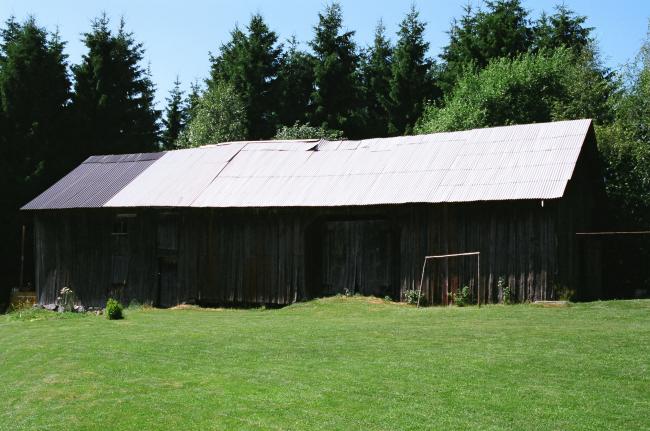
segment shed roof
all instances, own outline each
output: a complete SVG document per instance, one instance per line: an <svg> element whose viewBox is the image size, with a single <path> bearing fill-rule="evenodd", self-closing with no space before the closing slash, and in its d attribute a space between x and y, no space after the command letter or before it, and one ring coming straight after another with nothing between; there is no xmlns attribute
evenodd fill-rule
<svg viewBox="0 0 650 431"><path fill-rule="evenodd" d="M237 142L145 155L92 157L22 209L38 209L105 206L110 207L260 207L339 206L484 201L524 199L550 199L562 197L572 174L591 124L590 119L549 123L509 126L425 135L360 140ZM110 161L100 168L96 166L103 157Z"/></svg>

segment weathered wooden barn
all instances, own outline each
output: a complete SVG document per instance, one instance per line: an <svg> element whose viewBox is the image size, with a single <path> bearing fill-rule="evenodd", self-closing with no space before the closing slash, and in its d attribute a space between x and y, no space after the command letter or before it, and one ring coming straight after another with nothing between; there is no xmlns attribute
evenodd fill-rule
<svg viewBox="0 0 650 431"><path fill-rule="evenodd" d="M193 301L204 304L283 304L348 291L399 299L407 289L418 288L425 255L480 251L480 290L475 256L436 260L426 266L423 287L428 303L446 303L448 293L466 285L484 302L498 302L502 297L496 282L503 277L518 300L553 299L561 288L575 289L580 299L600 296L599 249L584 249L574 233L594 229L602 185L593 129L590 119L413 136L352 141L289 141L237 142L159 153L91 157L22 209L33 212L37 298L41 303L53 303L61 287L70 286L86 305L102 305L109 296L166 306Z"/></svg>

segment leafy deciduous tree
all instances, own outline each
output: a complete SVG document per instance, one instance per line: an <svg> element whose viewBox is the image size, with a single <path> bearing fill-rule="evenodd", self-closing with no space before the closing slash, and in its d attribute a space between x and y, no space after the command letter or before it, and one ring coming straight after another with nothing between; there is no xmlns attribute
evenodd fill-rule
<svg viewBox="0 0 650 431"><path fill-rule="evenodd" d="M419 133L427 133L514 124L518 124L580 118L594 118L601 123L608 118L609 110L607 104L608 97L614 90L613 84L594 70L591 63L566 48L559 48L551 52L542 51L536 54L526 53L514 59L504 58L495 60L480 72L467 71L455 87L451 95L446 97L444 106L429 105L415 130Z"/></svg>
<svg viewBox="0 0 650 431"><path fill-rule="evenodd" d="M181 134L177 142L179 147L194 147L222 142L242 140L246 139L246 112L244 104L232 86L224 82L219 82L209 87L201 97L198 102L191 120Z"/></svg>
<svg viewBox="0 0 650 431"><path fill-rule="evenodd" d="M289 140L312 139L324 139L335 140L342 139L343 135L341 131L319 127L315 127L303 123L297 122L291 126L284 126L279 129L275 137L278 140Z"/></svg>

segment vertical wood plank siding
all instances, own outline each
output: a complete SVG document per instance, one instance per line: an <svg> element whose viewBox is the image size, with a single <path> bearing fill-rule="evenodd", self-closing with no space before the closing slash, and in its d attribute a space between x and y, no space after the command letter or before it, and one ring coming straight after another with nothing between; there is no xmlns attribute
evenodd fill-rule
<svg viewBox="0 0 650 431"><path fill-rule="evenodd" d="M347 280L357 291L389 295L396 299L405 291L419 286L424 255L481 251L481 302L499 302L502 294L497 288L498 278L505 277L518 301L552 299L558 286L572 287L589 298L589 286L580 286L581 264L574 233L588 224L588 204L580 201L581 187L571 192L572 205L559 201L524 201L367 207L272 209L81 209L40 211L35 217L36 284L40 303L52 303L63 286L71 287L86 305L102 305L110 295L127 303L133 299L169 307L186 300L208 304L284 304L333 293L331 280L339 280L335 290L341 290L340 280ZM428 303L445 303L447 293L466 285L478 296L475 256L432 262L427 265L423 287ZM117 216L124 213L134 213L128 220L127 280L125 284L114 284L112 257L113 250L112 233ZM358 252L365 258L344 257L346 264L329 264L333 252L327 250L332 239L332 226L341 226L350 244L372 248ZM391 279L384 292L363 283ZM381 275L380 268L393 268L391 276ZM372 237L372 228L377 231L377 238ZM177 240L164 235L178 235Z"/></svg>

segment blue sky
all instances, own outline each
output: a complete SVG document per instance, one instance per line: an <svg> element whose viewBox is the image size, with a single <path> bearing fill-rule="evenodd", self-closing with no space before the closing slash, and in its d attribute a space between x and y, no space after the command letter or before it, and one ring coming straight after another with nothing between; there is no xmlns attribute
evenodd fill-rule
<svg viewBox="0 0 650 431"><path fill-rule="evenodd" d="M70 0L0 0L0 19L4 22L11 14L22 20L29 14L34 14L39 23L50 29L58 27L62 38L68 42L67 51L71 63L78 62L84 52L80 34L89 29L92 18L105 11L116 25L120 16L125 16L128 29L134 32L137 40L143 42L146 50L146 60L150 65L154 82L157 87L157 101L163 101L177 74L187 89L191 81L205 79L209 70L209 51L216 52L221 43L228 39L229 32L235 24L245 25L253 12L260 12L283 40L294 34L301 41L310 40L318 13L324 6L326 0L277 0L273 1L251 0L214 0L210 1L186 0L175 1L117 0L110 1ZM594 28L603 58L610 67L617 67L635 55L646 34L650 12L650 0L564 0L565 5L588 18L588 25ZM351 30L356 30L356 42L362 46L370 44L376 22L382 18L390 35L394 37L397 25L409 8L412 1L380 0L343 0L344 25ZM435 57L447 41L446 33L453 17L459 17L467 0L420 0L415 2L423 19L429 23L425 39L431 44L430 54ZM524 0L524 5L536 16L543 10L551 12L556 1ZM481 0L470 0L471 5L481 5Z"/></svg>

